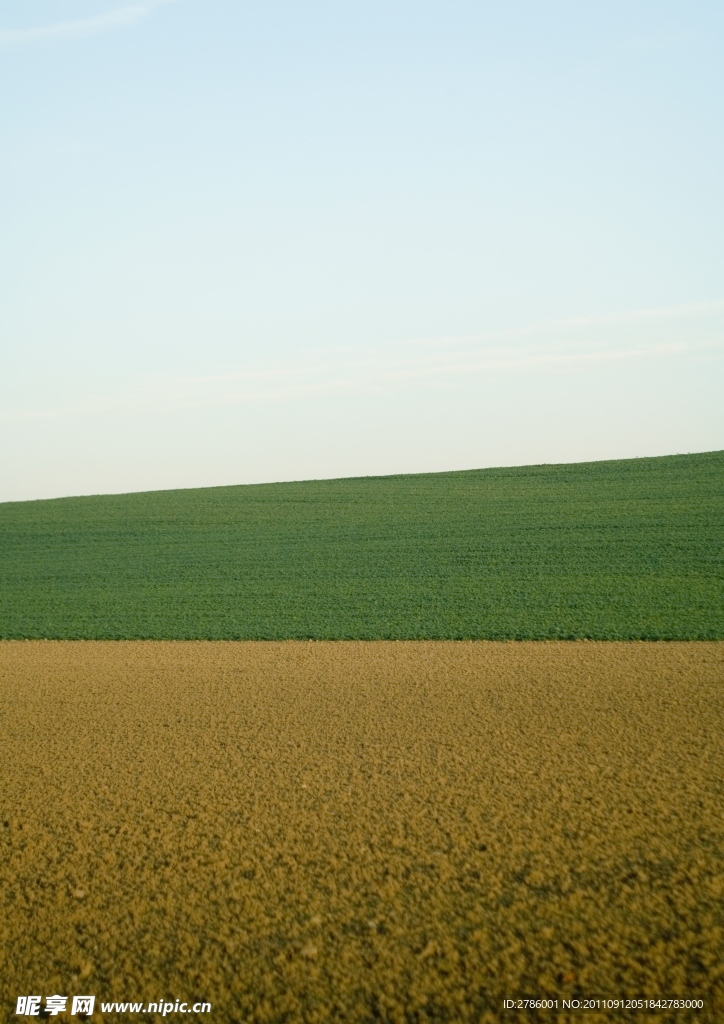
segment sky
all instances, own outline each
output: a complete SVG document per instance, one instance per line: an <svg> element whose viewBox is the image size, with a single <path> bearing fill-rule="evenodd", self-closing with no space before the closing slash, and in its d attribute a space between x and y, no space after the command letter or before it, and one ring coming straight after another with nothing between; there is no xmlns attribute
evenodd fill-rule
<svg viewBox="0 0 724 1024"><path fill-rule="evenodd" d="M642 0L368 0L246 3L232 0L0 0L0 502L83 494L619 458L724 449L724 6L721 2Z"/></svg>

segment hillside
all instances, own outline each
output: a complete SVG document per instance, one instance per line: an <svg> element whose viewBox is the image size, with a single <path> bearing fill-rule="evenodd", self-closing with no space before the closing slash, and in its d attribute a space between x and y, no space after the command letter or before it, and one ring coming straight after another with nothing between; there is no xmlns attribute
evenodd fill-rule
<svg viewBox="0 0 724 1024"><path fill-rule="evenodd" d="M724 451L702 454L591 463L154 492L0 504L0 638L315 639L724 639Z"/></svg>

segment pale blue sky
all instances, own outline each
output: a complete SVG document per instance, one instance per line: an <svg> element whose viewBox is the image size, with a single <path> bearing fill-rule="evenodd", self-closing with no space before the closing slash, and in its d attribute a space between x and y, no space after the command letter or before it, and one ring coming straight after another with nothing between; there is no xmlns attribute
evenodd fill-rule
<svg viewBox="0 0 724 1024"><path fill-rule="evenodd" d="M86 493L604 458L724 448L724 6L719 2L383 1L250 4L226 1L0 0L0 500Z"/></svg>

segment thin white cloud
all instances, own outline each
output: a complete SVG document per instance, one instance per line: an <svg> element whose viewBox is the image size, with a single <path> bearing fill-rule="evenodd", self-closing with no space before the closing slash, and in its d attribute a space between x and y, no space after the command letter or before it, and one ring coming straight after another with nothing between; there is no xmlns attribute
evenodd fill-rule
<svg viewBox="0 0 724 1024"><path fill-rule="evenodd" d="M384 346L342 346L299 353L283 360L248 364L223 374L130 379L113 394L98 392L60 406L17 407L0 412L0 422L75 416L140 413L149 409L168 411L310 397L315 395L369 392L392 389L448 387L505 374L585 372L597 367L678 359L724 359L724 300L555 320L474 336L406 340Z"/></svg>
<svg viewBox="0 0 724 1024"><path fill-rule="evenodd" d="M136 404L158 405L166 403L169 408L194 408L256 400L271 400L327 392L375 390L389 385L430 381L440 386L456 378L471 378L480 374L541 368L564 369L595 364L700 354L724 355L724 338L714 342L658 345L627 349L574 352L524 351L512 355L504 350L493 350L476 355L461 352L458 358L432 359L414 363L376 353L374 357L331 368L320 364L291 367L279 367L215 378L217 383L247 384L243 390L210 389L204 394L192 394L193 388L188 386L210 380L202 378L174 382L178 388L175 394L171 389L162 397L160 393ZM259 387L260 379L265 379L271 386Z"/></svg>
<svg viewBox="0 0 724 1024"><path fill-rule="evenodd" d="M328 359L299 359L291 364L259 366L240 373L207 377L169 378L148 381L124 395L99 395L89 401L65 407L16 409L0 416L0 422L115 413L137 413L150 409L167 411L225 406L251 402L283 400L325 394L379 391L390 387L423 386L446 387L458 380L482 380L488 375L544 370L561 372L608 364L699 356L724 358L724 337L700 342L664 343L618 348L573 349L552 345L514 350L503 348L435 352L422 357L401 351L401 347L362 353L330 353Z"/></svg>
<svg viewBox="0 0 724 1024"><path fill-rule="evenodd" d="M45 40L67 38L82 38L113 30L132 26L144 20L158 7L177 0L145 0L143 2L112 9L103 13L90 17L46 25L17 29L0 29L0 44L29 43Z"/></svg>

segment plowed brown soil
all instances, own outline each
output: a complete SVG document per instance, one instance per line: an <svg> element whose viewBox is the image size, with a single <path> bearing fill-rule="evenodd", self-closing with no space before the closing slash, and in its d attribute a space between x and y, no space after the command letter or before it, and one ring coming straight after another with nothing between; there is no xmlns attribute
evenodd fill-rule
<svg viewBox="0 0 724 1024"><path fill-rule="evenodd" d="M704 998L704 1011L637 1015L642 1020L724 1021L724 643L425 643L41 642L0 643L1 780L0 967L4 1012L13 1020L17 994L95 993L99 1000L207 999L218 1022L498 1021L504 997L609 996ZM559 1008L558 1014L514 1014L516 1020L574 1020ZM630 1019L616 1011L585 1016L585 1021Z"/></svg>

